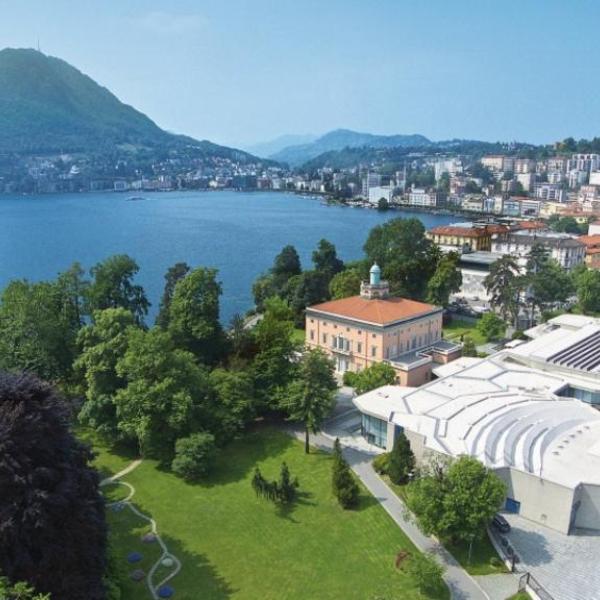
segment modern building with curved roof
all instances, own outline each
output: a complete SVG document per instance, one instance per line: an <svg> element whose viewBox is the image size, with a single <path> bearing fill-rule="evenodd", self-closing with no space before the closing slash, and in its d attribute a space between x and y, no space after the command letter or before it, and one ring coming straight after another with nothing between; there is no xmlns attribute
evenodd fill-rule
<svg viewBox="0 0 600 600"><path fill-rule="evenodd" d="M389 449L398 430L404 431L418 460L423 461L433 454L449 456L471 455L493 470L507 483L506 508L532 520L566 533L574 527L600 530L600 412L593 405L593 400L600 397L600 378L596 363L600 358L596 345L600 322L577 320L577 326L566 330L559 325L529 342L484 359L462 358L434 370L437 379L419 388L386 386L355 398L354 403L362 414L362 432L370 442ZM584 402L573 390L585 390ZM538 355L544 348L544 365Z"/></svg>

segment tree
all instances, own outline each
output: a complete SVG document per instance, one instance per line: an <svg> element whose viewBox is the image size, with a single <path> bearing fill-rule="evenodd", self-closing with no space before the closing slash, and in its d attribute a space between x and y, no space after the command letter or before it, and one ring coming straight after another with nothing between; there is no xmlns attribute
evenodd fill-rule
<svg viewBox="0 0 600 600"><path fill-rule="evenodd" d="M450 252L441 258L433 275L427 285L427 301L433 304L439 305L444 307L448 305L450 295L459 291L462 284L462 274L459 265L460 256L455 252Z"/></svg>
<svg viewBox="0 0 600 600"><path fill-rule="evenodd" d="M255 417L257 412L253 377L249 372L241 370L230 371L218 368L211 372L209 378L214 398L211 404L219 429L214 431L220 442L229 441L245 428L248 423Z"/></svg>
<svg viewBox="0 0 600 600"><path fill-rule="evenodd" d="M73 361L76 355L76 336L81 323L79 314L73 298L66 287L66 277L59 276L59 281L31 283L25 280L11 281L2 293L0 308L0 369L30 371L48 380L65 382L71 378Z"/></svg>
<svg viewBox="0 0 600 600"><path fill-rule="evenodd" d="M392 482L399 485L408 483L410 477L415 467L415 458L408 440L403 432L399 432L395 437L392 450L389 454L389 458L387 462L387 472Z"/></svg>
<svg viewBox="0 0 600 600"><path fill-rule="evenodd" d="M69 429L70 414L67 404L49 385L30 375L1 373L0 378L0 514L0 571L12 581L25 581L40 592L62 600L105 600L103 580L106 563L106 529L103 498L99 492L99 476L91 466L92 452L74 437Z"/></svg>
<svg viewBox="0 0 600 600"><path fill-rule="evenodd" d="M142 455L171 462L173 455L175 440L201 430L211 430L215 419L210 407L210 392L207 371L197 364L193 354L175 347L169 335L158 328L148 330L130 329L126 354L117 364L117 374L127 380L127 386L118 390L115 395L117 411L118 427L126 436L135 439Z"/></svg>
<svg viewBox="0 0 600 600"><path fill-rule="evenodd" d="M381 197L378 201L377 207L379 211L385 211L389 209L389 203L387 199L383 197Z"/></svg>
<svg viewBox="0 0 600 600"><path fill-rule="evenodd" d="M428 553L417 552L412 554L406 567L406 571L416 583L422 593L429 595L433 595L437 592L445 587L443 576L445 569L441 564L439 564L432 554Z"/></svg>
<svg viewBox="0 0 600 600"><path fill-rule="evenodd" d="M167 330L170 317L170 306L176 284L190 272L191 268L186 262L178 262L168 269L164 277L165 281L165 286L159 308L159 312L156 319L156 324L163 329Z"/></svg>
<svg viewBox="0 0 600 600"><path fill-rule="evenodd" d="M196 481L205 477L210 470L214 462L216 454L215 439L212 434L204 432L205 433L194 433L189 436L180 438L175 442L175 456L171 465L173 472L182 477L188 481Z"/></svg>
<svg viewBox="0 0 600 600"><path fill-rule="evenodd" d="M422 476L412 481L407 488L408 507L416 516L419 524L425 533L438 535L443 541L459 542L471 542L484 536L487 526L500 507L505 497L505 484L491 471L475 458L468 456L461 456L449 465L435 464Z"/></svg>
<svg viewBox="0 0 600 600"><path fill-rule="evenodd" d="M280 289L288 280L291 277L298 275L302 272L300 260L299 256L295 248L291 245L287 245L282 250L275 258L271 273L273 275L276 288Z"/></svg>
<svg viewBox="0 0 600 600"><path fill-rule="evenodd" d="M500 339L505 333L506 329L506 324L499 316L492 312L488 312L482 316L477 325L478 332L488 341Z"/></svg>
<svg viewBox="0 0 600 600"><path fill-rule="evenodd" d="M316 271L328 274L330 278L343 270L345 264L337 256L335 245L325 239L321 239L318 244L317 248L312 255L312 260Z"/></svg>
<svg viewBox="0 0 600 600"><path fill-rule="evenodd" d="M332 490L340 505L345 509L353 508L357 506L359 499L360 490L347 462L342 455L341 446L338 438L336 438L333 451L332 474Z"/></svg>
<svg viewBox="0 0 600 600"><path fill-rule="evenodd" d="M92 267L89 273L94 277L87 290L87 309L90 314L97 310L103 310L109 308L123 308L131 312L138 324L142 324L150 304L145 294L143 287L132 282L139 269L137 263L130 257L126 255L114 255Z"/></svg>
<svg viewBox="0 0 600 600"><path fill-rule="evenodd" d="M476 346L473 339L469 336L465 335L463 341L462 356L469 357L477 357L477 351Z"/></svg>
<svg viewBox="0 0 600 600"><path fill-rule="evenodd" d="M281 466L279 481L268 481L262 474L259 467L255 467L254 475L251 481L251 485L257 496L275 502L286 504L291 502L296 498L299 482L297 478L292 479L286 463L284 462Z"/></svg>
<svg viewBox="0 0 600 600"><path fill-rule="evenodd" d="M362 394L382 386L395 384L396 378L396 373L393 367L387 363L376 363L364 369L356 374L354 387L357 394Z"/></svg>
<svg viewBox="0 0 600 600"><path fill-rule="evenodd" d="M329 291L332 299L340 299L360 294L360 287L362 279L360 272L356 269L347 269L333 276L329 284Z"/></svg>
<svg viewBox="0 0 600 600"><path fill-rule="evenodd" d="M5 600L51 600L50 594L37 594L34 588L25 582L18 582L13 585L10 583L6 577L0 577L0 599Z"/></svg>
<svg viewBox="0 0 600 600"><path fill-rule="evenodd" d="M547 259L538 266L535 271L528 272L527 277L529 296L532 307L537 307L542 311L556 303L564 303L574 291L573 286L573 282L568 272L560 266L558 262L553 259Z"/></svg>
<svg viewBox="0 0 600 600"><path fill-rule="evenodd" d="M81 353L74 365L75 370L83 381L86 399L79 414L79 419L99 432L112 438L119 436L115 401L114 397L117 391L126 385L126 380L117 374L117 363L124 357L128 347L130 330L136 327L133 314L124 308L112 308L94 312L92 323L81 329L77 338Z"/></svg>
<svg viewBox="0 0 600 600"><path fill-rule="evenodd" d="M309 434L318 432L324 420L331 412L335 404L335 396L337 389L337 385L334 375L333 363L320 348L306 351L300 362L298 377L289 384L282 400L282 407L288 412L290 420L301 421L305 426L305 452L309 454Z"/></svg>
<svg viewBox="0 0 600 600"><path fill-rule="evenodd" d="M486 277L484 281L484 286L487 292L490 296L490 303L492 307L498 309L503 320L508 321L516 322L519 310L519 299L522 287L521 286L520 270L515 258L509 255L505 255L493 263L490 268L490 272Z"/></svg>
<svg viewBox="0 0 600 600"><path fill-rule="evenodd" d="M329 286L330 276L328 272L314 271L305 271L300 275L293 277L288 281L287 288L285 295L289 302L290 307L294 313L295 323L298 327L304 325L306 307L325 301L329 299Z"/></svg>
<svg viewBox="0 0 600 600"><path fill-rule="evenodd" d="M236 314L231 318L230 327L228 333L229 348L230 352L229 360L244 363L252 357L255 352L255 346L251 330L247 326L244 318L240 314Z"/></svg>
<svg viewBox="0 0 600 600"><path fill-rule="evenodd" d="M579 224L574 217L567 216L565 217L561 217L559 218L551 224L551 228L555 231L560 232L564 232L579 235L582 233L581 228Z"/></svg>
<svg viewBox="0 0 600 600"><path fill-rule="evenodd" d="M583 313L587 314L600 312L600 271L590 269L586 269L575 278L575 283L579 306Z"/></svg>
<svg viewBox="0 0 600 600"><path fill-rule="evenodd" d="M428 282L435 270L440 257L440 251L425 235L425 229L420 220L412 218L408 219L397 218L377 226L372 229L364 246L364 251L370 264L376 262L382 269L383 277L390 282L391 292L417 299L424 297Z"/></svg>
<svg viewBox="0 0 600 600"><path fill-rule="evenodd" d="M296 370L296 366L293 360L297 348L292 337L294 328L293 315L287 303L276 296L265 301L265 311L263 317L256 326L253 331L257 349L257 353L252 363L252 368L257 395L262 404L274 408L278 405L278 395L290 382Z"/></svg>
<svg viewBox="0 0 600 600"><path fill-rule="evenodd" d="M215 365L223 355L225 348L225 337L219 319L219 297L222 292L221 285L216 279L217 273L216 269L197 268L176 283L169 308L169 321L168 330L171 335L176 346L192 353L202 363L209 365Z"/></svg>

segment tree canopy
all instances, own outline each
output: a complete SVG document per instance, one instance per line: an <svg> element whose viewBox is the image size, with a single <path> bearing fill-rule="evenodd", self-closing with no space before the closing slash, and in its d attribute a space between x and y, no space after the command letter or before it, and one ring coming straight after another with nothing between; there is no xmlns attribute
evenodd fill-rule
<svg viewBox="0 0 600 600"><path fill-rule="evenodd" d="M73 436L69 429L70 414L65 402L50 386L30 375L0 373L0 542L0 570L12 581L26 581L42 593L50 593L53 598L64 600L106 600L103 579L106 563L106 530L103 500L98 488L99 480L97 472L91 467L92 453Z"/></svg>

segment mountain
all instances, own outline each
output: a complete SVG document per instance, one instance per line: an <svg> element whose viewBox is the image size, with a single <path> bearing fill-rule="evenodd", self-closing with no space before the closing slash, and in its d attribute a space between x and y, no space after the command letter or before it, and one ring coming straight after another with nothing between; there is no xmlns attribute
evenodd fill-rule
<svg viewBox="0 0 600 600"><path fill-rule="evenodd" d="M292 166L298 166L324 153L349 148L365 147L378 148L405 147L423 147L431 144L430 140L420 134L404 135L377 135L366 133L362 133L344 129L337 129L322 136L311 143L291 146L285 148L268 157L279 162L286 162Z"/></svg>
<svg viewBox="0 0 600 600"><path fill-rule="evenodd" d="M244 150L256 156L266 158L279 152L285 148L292 146L308 144L316 140L318 136L311 134L284 134L272 140L244 147Z"/></svg>
<svg viewBox="0 0 600 600"><path fill-rule="evenodd" d="M58 152L100 154L107 154L116 151L154 151L191 147L196 154L234 159L243 162L257 162L256 158L244 152L164 131L149 118L132 107L123 103L108 90L63 60L45 55L36 50L7 48L0 51L0 152L23 154L49 154Z"/></svg>

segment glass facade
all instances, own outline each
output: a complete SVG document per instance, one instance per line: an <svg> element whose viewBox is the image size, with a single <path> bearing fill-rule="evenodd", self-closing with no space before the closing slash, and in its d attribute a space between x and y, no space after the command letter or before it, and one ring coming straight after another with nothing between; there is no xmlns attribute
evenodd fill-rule
<svg viewBox="0 0 600 600"><path fill-rule="evenodd" d="M361 434L369 443L385 449L387 442L387 422L383 420L362 413L361 428Z"/></svg>
<svg viewBox="0 0 600 600"><path fill-rule="evenodd" d="M594 391L578 388L569 385L558 393L559 396L575 398L584 402L589 403L595 405L600 405L600 392Z"/></svg>

